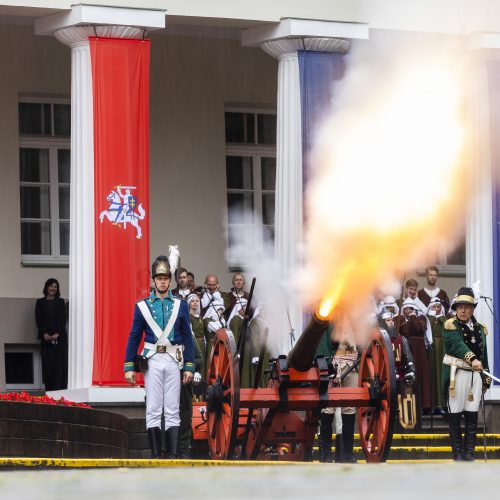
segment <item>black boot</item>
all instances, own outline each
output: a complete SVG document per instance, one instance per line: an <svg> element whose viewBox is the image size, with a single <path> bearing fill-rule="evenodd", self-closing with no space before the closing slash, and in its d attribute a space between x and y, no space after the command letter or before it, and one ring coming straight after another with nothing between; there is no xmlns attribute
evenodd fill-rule
<svg viewBox="0 0 500 500"><path fill-rule="evenodd" d="M447 418L449 427L450 444L451 444L453 459L455 461L462 461L463 440L462 439L461 426L460 426L462 414L460 413L449 413Z"/></svg>
<svg viewBox="0 0 500 500"><path fill-rule="evenodd" d="M478 416L478 412L470 412L464 411L465 419L465 426L464 439L463 454L462 456L464 461L475 461L474 452L476 444L477 424Z"/></svg>
<svg viewBox="0 0 500 500"><path fill-rule="evenodd" d="M354 442L354 426L356 415L354 414L342 414L342 433L343 455L343 463L358 463L354 456L353 448Z"/></svg>
<svg viewBox="0 0 500 500"><path fill-rule="evenodd" d="M165 432L166 445L165 458L170 459L176 459L178 456L179 429L179 426L178 426L168 428Z"/></svg>
<svg viewBox="0 0 500 500"><path fill-rule="evenodd" d="M159 427L156 427L147 429L151 451L151 458L159 458L161 455L161 431Z"/></svg>
<svg viewBox="0 0 500 500"><path fill-rule="evenodd" d="M335 463L342 463L344 459L342 433L338 433L340 434L336 434L335 449L335 454L334 459Z"/></svg>
<svg viewBox="0 0 500 500"><path fill-rule="evenodd" d="M333 463L332 448L332 431L333 433L332 425L334 414L321 413L320 422L320 431L318 436L319 446L319 462L329 463Z"/></svg>

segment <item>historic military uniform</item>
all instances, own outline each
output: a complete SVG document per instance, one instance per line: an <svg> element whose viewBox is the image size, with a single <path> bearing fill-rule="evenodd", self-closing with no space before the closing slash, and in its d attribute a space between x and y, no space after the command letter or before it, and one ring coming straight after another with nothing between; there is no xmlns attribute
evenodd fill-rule
<svg viewBox="0 0 500 500"><path fill-rule="evenodd" d="M341 316L339 320L329 326L317 349L316 354L331 357L335 372L333 382L342 387L358 387L358 373L355 368L345 375L357 361L358 353L356 346L349 342L350 334L350 328L348 322L343 321ZM319 446L320 452L320 461L331 462L333 458L331 452L333 425L336 412L339 419L336 428L335 462L356 463L353 451L354 439L354 428L357 410L353 407L341 407L339 416L338 408L324 408L321 413L320 420ZM337 328L336 340L332 341L333 328Z"/></svg>
<svg viewBox="0 0 500 500"><path fill-rule="evenodd" d="M449 411L448 420L451 445L454 459L470 461L474 460L474 453L476 438L478 413L482 391L488 389L491 383L491 379L472 369L472 364L475 359L481 361L484 369L488 370L488 362L486 342L487 331L485 326L481 324L473 317L467 322L461 321L457 318L451 318L444 323L442 333L444 344L444 355L442 373L445 400ZM455 311L458 305L465 304L476 306L473 291L469 288L461 288L452 307ZM461 427L460 423L463 412L465 417L465 435L462 441Z"/></svg>
<svg viewBox="0 0 500 500"><path fill-rule="evenodd" d="M159 298L153 290L150 296L136 303L132 328L130 332L126 351L124 371L136 371L134 363L141 340L144 335L144 348L141 355L148 359L148 367L144 374L146 397L146 422L153 458L161 455L161 418L163 413L165 422L166 450L166 458L175 458L177 454L180 422L179 409L181 383L180 370L195 372L193 335L191 329L187 302L172 297L171 291L165 298ZM160 256L152 264L152 278L162 275L171 277L170 267L166 257Z"/></svg>
<svg viewBox="0 0 500 500"><path fill-rule="evenodd" d="M396 328L394 320L395 315L389 311L383 310L379 317L379 326L388 333L392 345L396 376L396 389L398 396L399 423L405 429L410 428L414 428L417 421L415 396L413 386L415 381L416 369L410 347L406 337L400 335Z"/></svg>

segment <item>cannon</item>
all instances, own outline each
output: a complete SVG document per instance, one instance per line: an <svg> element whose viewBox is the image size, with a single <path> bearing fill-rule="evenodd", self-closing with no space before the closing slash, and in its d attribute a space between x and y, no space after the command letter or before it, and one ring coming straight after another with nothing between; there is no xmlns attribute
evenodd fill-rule
<svg viewBox="0 0 500 500"><path fill-rule="evenodd" d="M358 365L358 388L332 387L330 383L331 361L315 354L322 336L329 322L313 314L303 333L289 353L270 360L267 387L258 387L257 378L252 388L240 388L240 370L244 350L238 352L233 333L227 329L217 330L208 365L206 402L194 404L192 429L195 442L203 441L207 443L211 459L233 459L310 461L321 409L327 407L357 407L358 423L361 446L368 462L382 462L387 459L390 449L396 412L396 385L394 361L390 339L385 331L375 328L371 331Z"/></svg>

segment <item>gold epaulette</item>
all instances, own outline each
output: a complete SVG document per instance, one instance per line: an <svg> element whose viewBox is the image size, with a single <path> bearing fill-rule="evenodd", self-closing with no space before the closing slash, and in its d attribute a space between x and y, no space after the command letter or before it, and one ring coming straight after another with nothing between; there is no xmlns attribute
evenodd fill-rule
<svg viewBox="0 0 500 500"><path fill-rule="evenodd" d="M483 324L478 322L483 329L485 336L488 335L488 331L487 326Z"/></svg>
<svg viewBox="0 0 500 500"><path fill-rule="evenodd" d="M452 330L457 330L457 328L455 324L454 325L455 318L451 318L447 320L446 320L444 324L444 328L447 330L454 331Z"/></svg>

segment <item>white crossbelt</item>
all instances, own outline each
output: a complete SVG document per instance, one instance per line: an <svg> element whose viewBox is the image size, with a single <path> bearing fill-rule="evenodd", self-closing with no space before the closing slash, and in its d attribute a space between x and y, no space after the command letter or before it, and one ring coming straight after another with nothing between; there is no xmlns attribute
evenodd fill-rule
<svg viewBox="0 0 500 500"><path fill-rule="evenodd" d="M170 317L163 331L153 317L149 308L145 301L142 301L137 304L145 320L157 339L157 343L152 343L144 342L144 348L148 350L146 357L150 357L156 353L159 346L165 346L165 351L172 356L175 361L179 364L179 368L183 369L183 356L182 352L184 347L183 345L172 345L168 338L173 328L178 315L181 301L178 299L174 299L174 306Z"/></svg>

